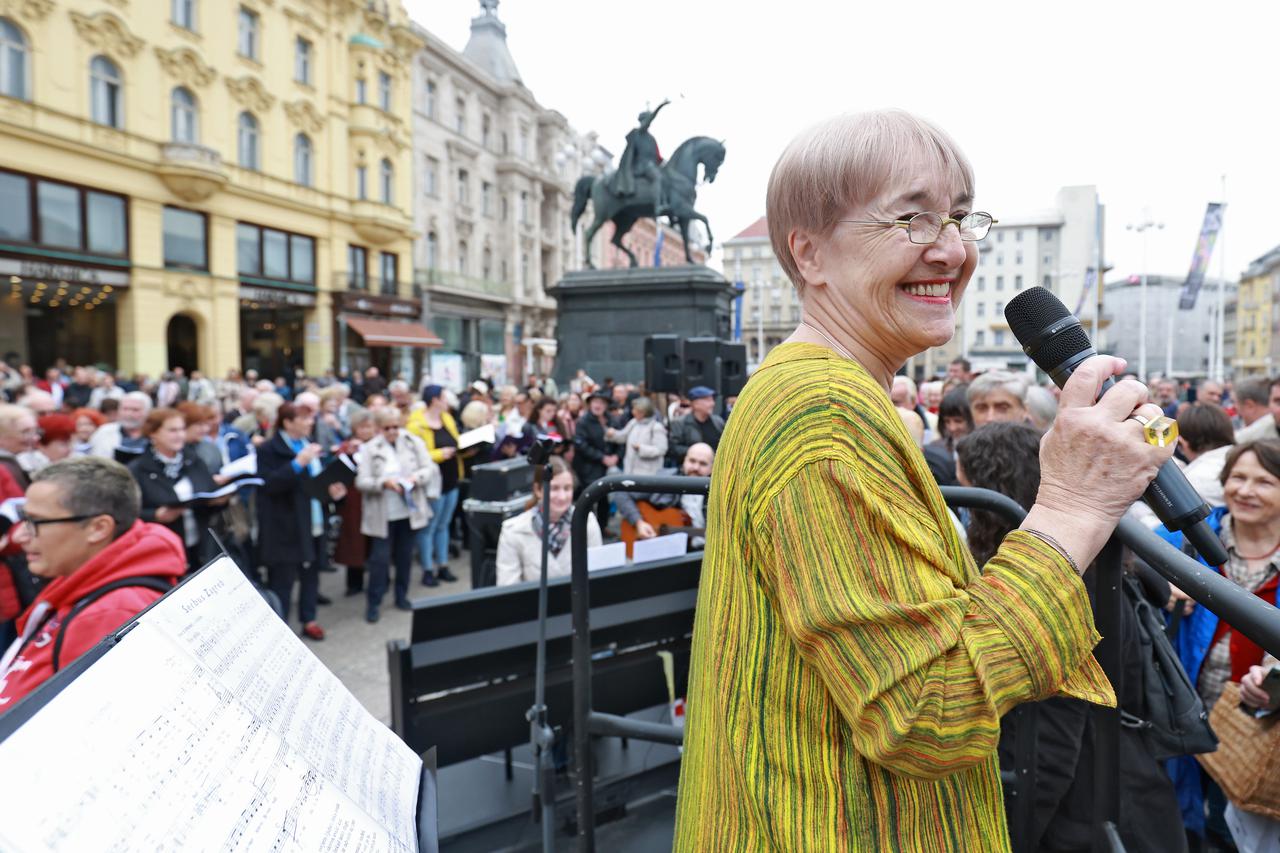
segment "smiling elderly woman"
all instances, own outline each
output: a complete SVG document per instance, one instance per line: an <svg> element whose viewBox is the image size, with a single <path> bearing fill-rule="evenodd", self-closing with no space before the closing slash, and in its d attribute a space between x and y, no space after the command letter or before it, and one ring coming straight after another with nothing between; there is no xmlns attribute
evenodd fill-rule
<svg viewBox="0 0 1280 853"><path fill-rule="evenodd" d="M1123 369L1121 360L1099 356L1084 363L1065 386L1058 423L1042 445L1042 485L1027 518L980 571L951 524L939 489L889 399L891 378L909 357L947 341L991 217L973 210L974 180L967 160L947 134L914 116L896 111L833 118L801 135L784 151L770 179L766 209L773 248L803 302L803 320L787 342L773 350L745 387L724 434L712 480L708 532L695 624L675 844L677 850L839 850L970 851L1008 848L996 754L1000 716L1016 704L1062 693L1096 702L1114 703L1114 694L1090 652L1098 639L1077 567L1090 564L1123 513L1172 452L1147 445L1133 414L1158 415L1140 384L1123 380L1094 405L1102 381Z"/></svg>

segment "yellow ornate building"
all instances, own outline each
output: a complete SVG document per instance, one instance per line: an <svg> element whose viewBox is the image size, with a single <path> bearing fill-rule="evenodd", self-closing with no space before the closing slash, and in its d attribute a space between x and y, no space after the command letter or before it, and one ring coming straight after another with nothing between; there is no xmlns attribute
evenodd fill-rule
<svg viewBox="0 0 1280 853"><path fill-rule="evenodd" d="M430 343L412 285L412 194L411 60L422 45L399 4L373 0L0 0L0 355L14 352L40 369L61 356L74 363L102 362L153 375L176 364L214 374L242 364L273 375L297 366L316 374L335 364L334 331L338 316L359 329L393 366L409 367L414 347Z"/></svg>
<svg viewBox="0 0 1280 853"><path fill-rule="evenodd" d="M1263 375L1274 375L1276 366L1280 364L1280 336L1275 335L1275 308L1280 289L1280 245L1251 262L1241 278L1236 313L1236 345L1232 365L1236 377Z"/></svg>

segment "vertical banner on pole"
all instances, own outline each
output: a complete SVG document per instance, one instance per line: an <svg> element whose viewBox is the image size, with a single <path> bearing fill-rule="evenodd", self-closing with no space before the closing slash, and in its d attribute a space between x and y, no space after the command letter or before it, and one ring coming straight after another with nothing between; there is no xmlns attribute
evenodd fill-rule
<svg viewBox="0 0 1280 853"><path fill-rule="evenodd" d="M1179 304L1179 310L1189 310L1194 307L1198 293L1203 283L1208 264L1221 226L1224 207L1224 203L1208 203L1207 209L1188 275L1185 281Z"/></svg>

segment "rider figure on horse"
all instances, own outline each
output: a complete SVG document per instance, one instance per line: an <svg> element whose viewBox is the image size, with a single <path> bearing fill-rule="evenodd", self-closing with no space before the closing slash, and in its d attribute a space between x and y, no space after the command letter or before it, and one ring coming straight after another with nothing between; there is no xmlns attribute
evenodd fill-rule
<svg viewBox="0 0 1280 853"><path fill-rule="evenodd" d="M659 167L662 159L656 140L649 131L649 126L660 110L671 102L665 100L651 111L643 111L638 115L639 126L626 135L626 147L621 157L619 168L614 176L613 191L619 198L636 195L636 177L648 177L653 187L655 211L655 218L670 213L664 191L662 173Z"/></svg>

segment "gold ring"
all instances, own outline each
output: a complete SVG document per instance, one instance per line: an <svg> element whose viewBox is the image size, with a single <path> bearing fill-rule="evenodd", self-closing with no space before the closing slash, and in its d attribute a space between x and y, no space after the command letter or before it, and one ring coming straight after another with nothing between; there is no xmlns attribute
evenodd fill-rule
<svg viewBox="0 0 1280 853"><path fill-rule="evenodd" d="M1175 444L1179 435L1178 425L1175 419L1162 415L1150 420L1136 413L1127 418L1137 422L1143 426L1144 440L1150 445L1163 448Z"/></svg>

